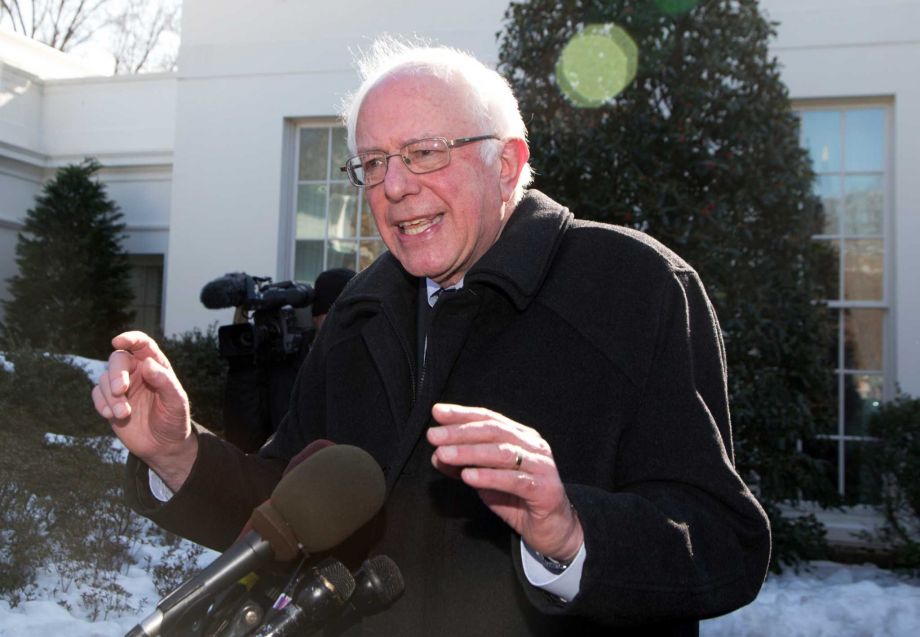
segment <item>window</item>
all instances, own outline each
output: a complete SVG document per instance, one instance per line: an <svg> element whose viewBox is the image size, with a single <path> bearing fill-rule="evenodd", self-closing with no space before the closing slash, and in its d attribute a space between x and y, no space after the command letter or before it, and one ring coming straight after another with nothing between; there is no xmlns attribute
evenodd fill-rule
<svg viewBox="0 0 920 637"><path fill-rule="evenodd" d="M867 437L867 421L882 401L893 396L891 350L890 302L888 290L890 248L887 237L888 181L891 173L888 161L889 107L877 104L855 104L839 106L803 106L799 109L802 143L809 153L816 176L815 191L822 199L826 216L824 230L814 239L831 243L838 260L836 285L827 301L837 331L832 349L838 396L835 428L821 435L812 451L829 461L839 493L849 502L871 501L874 497L872 478L864 474L861 457Z"/></svg>
<svg viewBox="0 0 920 637"><path fill-rule="evenodd" d="M348 157L345 129L340 127L305 125L296 127L296 171L294 280L312 282L320 272L330 268L347 267L357 271L369 265L385 248L376 231L374 223L361 192L350 184L345 174L338 171Z"/></svg>
<svg viewBox="0 0 920 637"><path fill-rule="evenodd" d="M130 308L136 313L131 327L154 335L162 330L163 255L155 254L137 254L129 255L128 259L131 269L131 284L135 297L134 301Z"/></svg>

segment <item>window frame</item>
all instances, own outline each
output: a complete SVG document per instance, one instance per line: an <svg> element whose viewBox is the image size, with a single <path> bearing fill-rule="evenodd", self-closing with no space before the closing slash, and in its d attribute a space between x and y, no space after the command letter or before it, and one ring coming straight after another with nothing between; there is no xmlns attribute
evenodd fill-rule
<svg viewBox="0 0 920 637"><path fill-rule="evenodd" d="M870 97L854 99L791 100L791 108L800 119L805 112L836 111L841 113L840 130L840 148L841 164L835 171L821 171L813 166L816 180L825 175L836 176L844 185L847 177L874 174L879 171L856 170L848 172L845 164L847 139L846 128L846 112L858 110L879 109L883 112L883 165L881 171L882 213L881 234L856 234L845 231L843 216L839 218L836 234L822 232L812 236L813 239L837 244L837 299L821 299L836 315L836 359L833 369L837 394L837 419L835 433L816 435L817 440L836 442L837 492L846 498L847 446L873 440L869 435L847 434L845 406L847 377L855 378L861 375L881 376L883 403L896 397L896 355L895 330L896 300L894 296L895 265L894 248L894 196L893 175L894 153L894 100L890 97ZM846 300L846 253L844 241L860 239L880 239L882 246L882 294L879 300ZM854 309L875 309L883 311L881 353L883 358L880 370L850 368L846 366L846 312ZM806 152L804 124L800 128L800 143Z"/></svg>
<svg viewBox="0 0 920 637"><path fill-rule="evenodd" d="M381 240L372 219L365 219L370 213L362 189L356 189L332 161L334 155L333 138L335 129L344 129L339 119L331 117L289 119L285 121L283 153L286 167L282 181L282 221L279 225L279 277L285 279L294 279L296 272L297 240L298 190L302 185L322 183L326 186L322 237L301 238L301 240L323 241L322 265L320 271L333 267L349 267L358 272L361 268L361 247L368 243ZM308 129L325 129L327 134L326 174L323 180L312 179L300 180L301 130ZM329 219L330 200L333 195L332 186L345 185L357 192L357 206L354 231L354 236L348 237L330 236ZM348 244L354 247L354 262L345 264L329 263L330 247L333 241ZM363 233L366 220L373 230L372 234Z"/></svg>

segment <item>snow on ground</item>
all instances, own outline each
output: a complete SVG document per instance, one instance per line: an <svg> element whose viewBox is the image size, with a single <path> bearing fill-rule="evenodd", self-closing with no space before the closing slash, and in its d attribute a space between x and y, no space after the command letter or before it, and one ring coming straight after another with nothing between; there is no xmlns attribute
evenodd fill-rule
<svg viewBox="0 0 920 637"><path fill-rule="evenodd" d="M736 637L915 637L920 635L920 580L905 578L872 565L851 566L828 562L812 562L810 571L769 577L758 597L752 604L726 616L701 623L701 637L731 636Z"/></svg>
<svg viewBox="0 0 920 637"><path fill-rule="evenodd" d="M733 613L701 624L701 637L915 637L920 634L920 580L909 580L871 565L850 566L829 562L814 562L811 572L770 577L758 597L752 604ZM64 596L23 603L12 609L7 602L0 601L0 637L44 637L48 635L66 635L70 637L106 637L123 635L152 611L158 599L152 581L143 568L134 566L116 580L133 596L135 606L141 598L148 600L138 612L91 622L77 611L70 612L55 602L69 602L72 608L78 608L79 593L74 591ZM42 574L42 586L53 588L54 572ZM216 557L216 553L208 552L198 561L203 567ZM150 546L140 546L139 551L156 557L157 548Z"/></svg>
<svg viewBox="0 0 920 637"><path fill-rule="evenodd" d="M813 562L808 570L769 577L758 597L753 603L726 616L701 623L701 637L915 637L920 635L920 579L909 579L871 565L846 565L830 562ZM164 548L147 540L147 533L137 540L134 564L114 579L128 594L127 604L137 610L117 613L91 621L81 602L81 595L88 593L86 586L72 585L62 594L59 575L51 567L40 574L34 601L22 602L13 609L7 601L0 600L0 637L45 637L49 635L66 635L70 637L121 637L152 611L159 599L146 563L157 564L163 559ZM95 383L106 363L73 357L75 363L84 368ZM217 552L207 551L197 559L199 570L217 557ZM67 438L48 434L48 443L69 444ZM112 451L116 457L124 452L116 443ZM0 354L0 365L8 365Z"/></svg>

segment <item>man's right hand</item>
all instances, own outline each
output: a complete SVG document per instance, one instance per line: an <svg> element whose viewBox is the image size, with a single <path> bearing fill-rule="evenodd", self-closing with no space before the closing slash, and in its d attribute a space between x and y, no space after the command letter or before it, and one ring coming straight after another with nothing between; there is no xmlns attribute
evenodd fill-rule
<svg viewBox="0 0 920 637"><path fill-rule="evenodd" d="M109 421L115 433L127 448L154 470L173 491L177 491L188 477L197 455L198 442L191 426L188 397L166 358L154 340L143 332L133 331L120 334L112 340L114 352L110 355L107 368L92 391L94 405L99 414Z"/></svg>

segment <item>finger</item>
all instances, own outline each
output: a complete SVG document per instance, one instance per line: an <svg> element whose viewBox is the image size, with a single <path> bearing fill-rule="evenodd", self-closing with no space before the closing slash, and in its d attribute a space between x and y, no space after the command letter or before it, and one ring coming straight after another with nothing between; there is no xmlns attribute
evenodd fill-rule
<svg viewBox="0 0 920 637"><path fill-rule="evenodd" d="M557 473L555 465L549 457L531 452L514 445L503 443L502 444L452 445L438 447L434 454L440 463L452 466L486 467L509 471L536 474L550 474Z"/></svg>
<svg viewBox="0 0 920 637"><path fill-rule="evenodd" d="M91 395L94 406L97 411L103 418L111 420L114 416L113 412L100 387L98 384L92 388Z"/></svg>
<svg viewBox="0 0 920 637"><path fill-rule="evenodd" d="M537 431L517 423L492 420L470 422L456 425L442 425L429 428L427 435L428 441L434 446L453 445L467 445L487 443L505 443L517 445L531 452L546 455L551 455L549 444L544 440Z"/></svg>
<svg viewBox="0 0 920 637"><path fill-rule="evenodd" d="M432 415L436 421L443 425L459 424L477 421L496 420L505 419L502 415L482 407L472 407L447 403L436 403L432 408Z"/></svg>
<svg viewBox="0 0 920 637"><path fill-rule="evenodd" d="M464 467L460 474L462 481L473 488L512 495L528 503L533 503L543 500L549 501L557 497L552 486L555 482L548 478L520 471L482 467Z"/></svg>
<svg viewBox="0 0 920 637"><path fill-rule="evenodd" d="M169 412L183 412L187 411L188 401L187 394L173 371L161 365L154 359L145 359L140 366L143 381L156 392L164 408Z"/></svg>
<svg viewBox="0 0 920 637"><path fill-rule="evenodd" d="M171 368L168 360L159 347L155 340L145 333L140 331L130 331L119 334L112 339L112 344L115 349L120 350L124 350L139 358L154 358L162 367Z"/></svg>
<svg viewBox="0 0 920 637"><path fill-rule="evenodd" d="M441 462L437 457L437 453L433 453L431 457L431 462L434 468L443 474L454 479L460 479L460 474L463 467L449 465Z"/></svg>
<svg viewBox="0 0 920 637"><path fill-rule="evenodd" d="M124 375L124 379L114 380L110 369L102 373L96 386L91 394L97 410L104 418L111 419L128 417L130 410L126 398L126 393L128 385L127 374Z"/></svg>
<svg viewBox="0 0 920 637"><path fill-rule="evenodd" d="M122 396L126 394L130 385L130 374L134 372L137 366L138 360L130 352L123 350L117 350L110 355L106 374L107 379L104 385L104 393L108 399L114 396ZM103 384L100 378L100 386Z"/></svg>

